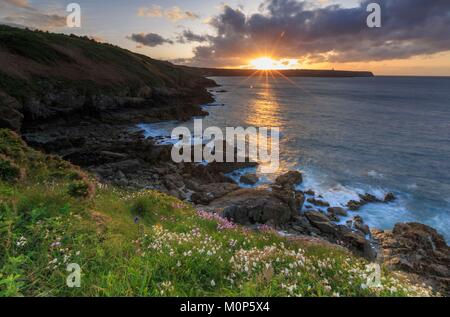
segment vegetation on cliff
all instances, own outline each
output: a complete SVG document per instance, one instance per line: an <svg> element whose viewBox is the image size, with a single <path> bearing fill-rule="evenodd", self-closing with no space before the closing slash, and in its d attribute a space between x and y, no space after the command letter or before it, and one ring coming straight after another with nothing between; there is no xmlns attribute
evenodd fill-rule
<svg viewBox="0 0 450 317"><path fill-rule="evenodd" d="M77 167L54 156L45 155L30 148L12 131L4 129L0 131L0 296L114 296L301 296L404 296L431 295L431 290L413 285L403 276L383 270L381 287L371 287L367 285L368 274L365 261L338 247L302 239L291 239L282 237L268 227L262 227L257 231L235 225L216 215L196 210L175 198L153 191L127 191L98 183ZM68 263L79 263L82 271L80 288L69 288L66 284Z"/></svg>
<svg viewBox="0 0 450 317"><path fill-rule="evenodd" d="M136 54L113 45L100 43L88 38L21 29L0 25L0 127L6 127L18 130L22 128L22 122L43 120L56 117L60 119L76 113L102 113L132 108L146 109L182 103L184 108L208 97L203 88L214 83L185 69L167 62L155 60L143 55Z"/></svg>

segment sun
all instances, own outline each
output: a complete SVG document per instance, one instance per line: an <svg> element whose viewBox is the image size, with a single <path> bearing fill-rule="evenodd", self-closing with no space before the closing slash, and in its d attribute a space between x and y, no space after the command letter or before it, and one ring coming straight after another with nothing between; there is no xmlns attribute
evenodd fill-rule
<svg viewBox="0 0 450 317"><path fill-rule="evenodd" d="M258 70L272 70L279 69L281 68L278 62L275 60L269 57L261 57L251 61L250 64L251 66Z"/></svg>

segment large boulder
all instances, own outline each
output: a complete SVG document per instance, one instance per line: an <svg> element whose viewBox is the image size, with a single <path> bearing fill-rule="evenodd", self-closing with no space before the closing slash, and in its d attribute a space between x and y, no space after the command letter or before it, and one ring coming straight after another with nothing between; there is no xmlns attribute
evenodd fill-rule
<svg viewBox="0 0 450 317"><path fill-rule="evenodd" d="M372 233L379 243L380 249L380 256L384 263L391 267L418 274L420 276L425 277L435 282L446 294L450 294L450 248L446 243L443 237L434 229L428 226L417 223L400 223L395 225L393 231L372 231Z"/></svg>
<svg viewBox="0 0 450 317"><path fill-rule="evenodd" d="M268 190L260 189L239 189L241 190L234 191L212 202L209 207L215 208L221 210L224 217L240 224L253 224L257 223L262 224L267 224L281 225L287 223L297 215L297 211L292 209L286 202L274 193Z"/></svg>
<svg viewBox="0 0 450 317"><path fill-rule="evenodd" d="M330 220L327 216L320 212L316 211L308 211L304 213L306 217L313 226L319 229L322 233L334 236L338 233L338 229L337 225L330 221Z"/></svg>
<svg viewBox="0 0 450 317"><path fill-rule="evenodd" d="M277 177L275 181L275 185L280 186L284 188L292 189L303 181L302 174L298 171L290 171L286 173Z"/></svg>

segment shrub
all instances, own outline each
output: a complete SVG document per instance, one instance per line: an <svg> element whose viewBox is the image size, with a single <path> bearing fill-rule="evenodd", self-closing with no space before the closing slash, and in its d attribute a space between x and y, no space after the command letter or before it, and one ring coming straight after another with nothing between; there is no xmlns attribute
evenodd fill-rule
<svg viewBox="0 0 450 317"><path fill-rule="evenodd" d="M70 196L77 198L87 198L91 196L93 191L92 187L89 182L88 182L84 180L78 180L80 181L75 181L69 184L68 188L68 192Z"/></svg>
<svg viewBox="0 0 450 317"><path fill-rule="evenodd" d="M15 164L9 160L5 157L0 156L0 180L7 181L13 181L18 179L21 175L21 169Z"/></svg>

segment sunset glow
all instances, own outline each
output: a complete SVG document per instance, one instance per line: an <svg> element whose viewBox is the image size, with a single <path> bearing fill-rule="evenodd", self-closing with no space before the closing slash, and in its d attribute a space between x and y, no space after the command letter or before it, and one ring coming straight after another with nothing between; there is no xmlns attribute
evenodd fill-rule
<svg viewBox="0 0 450 317"><path fill-rule="evenodd" d="M258 70L277 70L286 69L286 66L279 62L269 57L261 57L251 61L250 64L252 67Z"/></svg>

